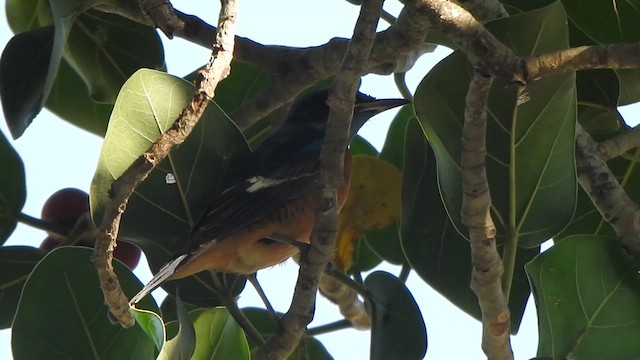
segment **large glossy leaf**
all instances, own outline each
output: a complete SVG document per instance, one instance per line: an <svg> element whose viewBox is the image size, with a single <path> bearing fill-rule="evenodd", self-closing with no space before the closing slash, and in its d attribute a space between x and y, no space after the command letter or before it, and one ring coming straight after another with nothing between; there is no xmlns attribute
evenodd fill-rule
<svg viewBox="0 0 640 360"><path fill-rule="evenodd" d="M45 94L45 88L54 37L54 29L52 25L16 35L8 43L3 51L0 61L0 96L6 121L13 138L19 138L42 108Z"/></svg>
<svg viewBox="0 0 640 360"><path fill-rule="evenodd" d="M64 247L53 250L38 264L26 281L12 328L12 348L14 356L18 359L41 359L50 358L56 354L63 354L67 358L87 359L91 358L118 359L128 358L147 359L154 357L157 352L155 342L138 326L125 329L110 323L96 272L90 261L92 249L73 247ZM131 293L140 286L139 282L131 272L122 264L116 261L114 268L125 293ZM157 306L150 300L144 300L140 305L158 312Z"/></svg>
<svg viewBox="0 0 640 360"><path fill-rule="evenodd" d="M400 234L398 221L382 229L376 229L367 231L363 237L369 248L382 259L394 264L400 265L406 262L400 243ZM412 109L408 106L404 106L394 118L391 124L383 147L379 155L380 158L396 166L398 169L402 169L404 152L404 135L407 124L409 120L413 115Z"/></svg>
<svg viewBox="0 0 640 360"><path fill-rule="evenodd" d="M175 299L175 304L177 316L177 321L179 325L179 329L174 337L167 341L164 345L161 352L156 360L189 360L193 354L195 348L196 336L195 330L185 306L177 296Z"/></svg>
<svg viewBox="0 0 640 360"><path fill-rule="evenodd" d="M17 224L16 220L20 213L24 205L26 198L26 191L24 166L20 157L3 134L0 132L0 168L3 174L0 178L0 245L4 243L15 229Z"/></svg>
<svg viewBox="0 0 640 360"><path fill-rule="evenodd" d="M407 260L411 266L422 279L456 306L478 320L481 320L481 313L476 296L469 287L472 269L469 243L455 230L447 214L439 194L437 182L435 156L425 140L422 130L417 121L413 120L408 125L406 135L402 197L403 210L402 227L402 246ZM511 311L511 334L517 333L530 292L528 283L524 270L524 264L530 260L538 253L538 249L519 249L516 260L509 301L509 307Z"/></svg>
<svg viewBox="0 0 640 360"><path fill-rule="evenodd" d="M75 70L74 71L64 58L59 66L56 78L50 92L46 105L47 109L66 121L71 123L98 136L103 137L105 134L113 105L97 103L90 98L85 84Z"/></svg>
<svg viewBox="0 0 640 360"><path fill-rule="evenodd" d="M19 137L48 100L55 82L63 91L58 90L59 97L52 103L54 111L67 120L99 135L103 134L106 127L104 112L110 109L94 102L91 98L104 103L113 103L120 87L131 74L141 67L164 68L164 59L162 46L157 33L154 29L116 15L89 10L97 1L81 1L55 0L50 3L32 0L19 4L13 1L7 4L8 16L13 19L12 27L15 32L23 32L12 39L10 47L6 47L0 68L3 75L0 79L0 88L7 121L14 137ZM70 64L74 68L62 78L56 76L60 66ZM80 86L76 83L78 75L84 80L85 85ZM72 103L71 99L75 101L71 107L63 107ZM85 88L89 88L90 99ZM13 89L22 89L18 93ZM76 110L70 113L69 108Z"/></svg>
<svg viewBox="0 0 640 360"><path fill-rule="evenodd" d="M76 71L71 68L67 61L63 58L60 63L55 79L45 105L50 110L63 119L97 135L104 136L112 106L108 104L98 104L89 97L85 84ZM43 56L33 56L33 48L41 49L30 41L26 47L28 59L21 66L29 63L33 64L33 69L39 69L43 74L38 75L25 73L19 69L11 70L17 80L7 84L4 80L0 82L0 86L6 86L12 90L8 96L17 98L4 101L10 104L30 101L32 111L38 112L36 106L44 88L44 80L46 76L51 49ZM42 27L48 27L51 33L47 39L50 48L53 43L53 19L48 0L11 0L6 2L7 10L7 18L12 31L17 34ZM12 121L24 121L26 124L17 124L24 127L31 121L29 117L7 117L8 124ZM14 91L19 88L23 89L24 94L18 94ZM24 97L25 94L32 97L32 101ZM75 32L81 31L75 28ZM31 76L34 80L30 81Z"/></svg>
<svg viewBox="0 0 640 360"><path fill-rule="evenodd" d="M157 350L161 350L165 341L165 333L163 319L155 312L147 310L132 308L131 312L136 321L136 325L153 341Z"/></svg>
<svg viewBox="0 0 640 360"><path fill-rule="evenodd" d="M370 274L365 280L365 286L371 295L366 302L371 310L372 320L370 360L382 359L403 359L410 360L423 358L427 349L427 334L423 318L418 306L410 292L400 280L385 272L380 271Z"/></svg>
<svg viewBox="0 0 640 360"><path fill-rule="evenodd" d="M22 246L9 246L5 247L0 247L0 278L0 329L10 328L15 314L22 289L27 278L35 266L42 257L42 252L38 249L32 247Z"/></svg>
<svg viewBox="0 0 640 360"><path fill-rule="evenodd" d="M626 105L640 101L640 72L636 69L602 69L600 70L584 70L577 73L578 98L581 103L584 97L580 95L586 91L589 93L601 93L603 98L616 99L616 105ZM569 39L571 47L599 45L598 43L588 35L573 22L569 20ZM591 77L592 84L581 82L586 77ZM613 87L617 81L619 88L615 89ZM585 87L581 85L589 85L589 87Z"/></svg>
<svg viewBox="0 0 640 360"><path fill-rule="evenodd" d="M43 26L51 25L53 20L48 0L7 0L5 3L7 19L9 25L12 31L17 34Z"/></svg>
<svg viewBox="0 0 640 360"><path fill-rule="evenodd" d="M64 57L83 79L87 85L90 97L95 101L101 103L113 103L122 85L135 71L142 67L151 68L160 70L164 69L164 56L162 44L157 32L153 28L116 15L90 10L81 15L75 20L67 41Z"/></svg>
<svg viewBox="0 0 640 360"><path fill-rule="evenodd" d="M538 357L561 359L634 359L640 351L640 344L637 340L637 335L640 330L640 279L633 261L613 238L583 235L566 238L539 256L525 267L531 281L539 319L539 336Z"/></svg>
<svg viewBox="0 0 640 360"><path fill-rule="evenodd" d="M232 166L229 162L248 153L248 149L242 135L228 118L215 104L211 104L188 139L171 153L149 176L138 188L130 200L122 222L120 235L143 249L150 263L151 268L155 271L186 245L194 225L214 195L223 177ZM157 71L140 70L126 82L115 104L91 188L91 209L95 223L100 223L111 183L171 125L191 99L194 86L183 80ZM206 272L190 278L167 284L169 291L174 292L176 286L181 285L181 298L187 302L211 306L219 304L213 290L212 274ZM227 284L236 294L244 285L244 277L237 280L229 276Z"/></svg>
<svg viewBox="0 0 640 360"><path fill-rule="evenodd" d="M315 360L328 360L333 359L322 343L313 336L303 335L304 346L298 346L288 358L292 360L296 359ZM256 329L262 336L266 340L274 334L278 325L272 316L267 310L260 308L251 308L243 308L242 311ZM254 343L249 337L249 344L252 350L257 348L258 344ZM277 314L281 316L283 314Z"/></svg>
<svg viewBox="0 0 640 360"><path fill-rule="evenodd" d="M487 136L487 170L494 209L493 216L499 231L498 238L504 238L507 232L512 240L517 239L519 246L535 247L560 231L571 218L576 202L576 182L573 148L576 107L575 75L567 74L537 81L527 85L523 90L496 84L490 94ZM466 234L460 218L462 196L459 161L461 132L464 116L464 104L471 71L462 53L454 53L434 68L422 81L415 94L414 108L437 157L439 184L444 201L455 226L462 234ZM556 3L542 9L487 24L494 34L519 54L534 54L567 47L566 19L560 5Z"/></svg>
<svg viewBox="0 0 640 360"><path fill-rule="evenodd" d="M590 1L586 2L579 0L561 0L570 19L583 31L590 37L599 43L603 44L614 43L623 43L636 42L640 40L640 24L638 21L640 14L640 3L636 0L609 2L611 1Z"/></svg>
<svg viewBox="0 0 640 360"><path fill-rule="evenodd" d="M189 313L195 332L195 347L192 359L209 359L214 360L218 359L222 360L233 359L251 359L249 345L242 329L233 319L225 308L215 308L213 309L205 309L195 310Z"/></svg>

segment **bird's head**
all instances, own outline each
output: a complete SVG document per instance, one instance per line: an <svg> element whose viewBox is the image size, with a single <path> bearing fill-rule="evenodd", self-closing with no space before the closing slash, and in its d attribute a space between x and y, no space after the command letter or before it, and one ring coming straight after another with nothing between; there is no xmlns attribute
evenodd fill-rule
<svg viewBox="0 0 640 360"><path fill-rule="evenodd" d="M319 131L324 134L329 114L329 107L327 103L329 89L321 89L310 93L300 98L294 103L289 111L285 124L285 126L294 126L299 125ZM376 99L363 93L358 91L356 95L353 118L350 130L350 136L353 137L362 126L372 117L386 110L407 104L409 101L402 99Z"/></svg>

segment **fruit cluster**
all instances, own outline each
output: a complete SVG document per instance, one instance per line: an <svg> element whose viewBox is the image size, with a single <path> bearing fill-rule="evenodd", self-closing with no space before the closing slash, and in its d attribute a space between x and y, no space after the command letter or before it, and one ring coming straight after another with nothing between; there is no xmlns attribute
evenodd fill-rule
<svg viewBox="0 0 640 360"><path fill-rule="evenodd" d="M41 214L41 220L64 229L72 229L76 224L82 215L89 211L89 197L87 193L81 190L73 188L66 188L58 191L51 195L46 201L43 206ZM132 270L138 265L141 255L141 250L135 245L125 242L118 241L117 246L114 252L114 257L119 260ZM39 248L44 252L48 252L61 245L64 241L66 236L48 231L48 236L44 239ZM93 247L94 241L93 237L83 238L74 245Z"/></svg>

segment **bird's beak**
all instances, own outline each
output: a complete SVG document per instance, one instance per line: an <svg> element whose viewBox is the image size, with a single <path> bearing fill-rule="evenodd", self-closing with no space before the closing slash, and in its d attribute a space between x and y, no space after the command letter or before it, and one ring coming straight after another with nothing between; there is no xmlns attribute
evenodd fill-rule
<svg viewBox="0 0 640 360"><path fill-rule="evenodd" d="M408 104L410 101L403 99L376 99L370 98L373 100L369 101L359 102L354 105L354 113L350 131L352 136L360 129L368 119L380 113L390 109Z"/></svg>

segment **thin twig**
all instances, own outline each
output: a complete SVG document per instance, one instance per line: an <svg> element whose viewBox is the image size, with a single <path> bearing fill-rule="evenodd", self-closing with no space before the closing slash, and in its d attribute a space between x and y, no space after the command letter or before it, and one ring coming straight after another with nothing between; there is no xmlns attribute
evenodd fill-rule
<svg viewBox="0 0 640 360"><path fill-rule="evenodd" d="M216 85L228 75L233 54L236 12L236 0L223 0L219 18L219 30L216 35L210 62L200 74L196 82L196 90L192 100L168 130L152 144L150 148L133 162L125 172L112 184L109 195L110 201L107 205L100 225L93 256L92 261L97 270L106 303L110 311L122 326L129 327L135 323L133 318L129 311L128 299L122 291L112 266L112 259L119 230L120 220L129 199L134 190L167 155L174 146L183 142L197 123L213 96Z"/></svg>

